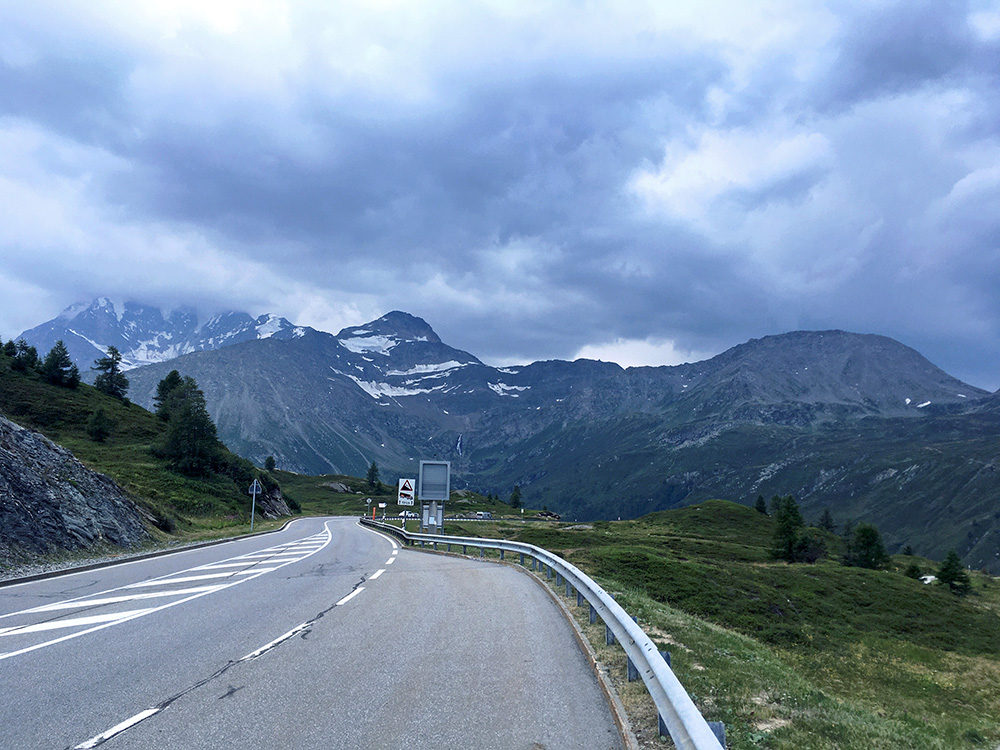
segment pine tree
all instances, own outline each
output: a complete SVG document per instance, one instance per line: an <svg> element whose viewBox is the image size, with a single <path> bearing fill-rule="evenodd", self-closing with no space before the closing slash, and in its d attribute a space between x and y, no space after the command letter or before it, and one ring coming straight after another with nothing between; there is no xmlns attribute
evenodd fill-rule
<svg viewBox="0 0 1000 750"><path fill-rule="evenodd" d="M844 565L873 569L877 569L885 565L889 559L883 544L880 533L874 525L866 523L860 523L854 528L849 548L842 561Z"/></svg>
<svg viewBox="0 0 1000 750"><path fill-rule="evenodd" d="M758 495L755 503L753 507L760 513L764 515L768 515L767 505L763 495Z"/></svg>
<svg viewBox="0 0 1000 750"><path fill-rule="evenodd" d="M57 385L70 388L76 388L80 381L80 374L78 369L71 359L63 341L59 340L45 357L41 366L41 372L48 382Z"/></svg>
<svg viewBox="0 0 1000 750"><path fill-rule="evenodd" d="M36 369L39 363L39 359L37 351L35 347L30 345L22 338L15 342L12 367L16 370L24 372L30 369Z"/></svg>
<svg viewBox="0 0 1000 750"><path fill-rule="evenodd" d="M522 504L521 493L519 485L515 485L511 493L509 500L509 504L511 508L516 509L520 508Z"/></svg>
<svg viewBox="0 0 1000 750"><path fill-rule="evenodd" d="M269 455L265 460L264 469L269 472L273 472L276 467L276 463L275 459L273 455Z"/></svg>
<svg viewBox="0 0 1000 750"><path fill-rule="evenodd" d="M158 384L154 398L155 412L162 420L167 421L169 418L171 393L184 384L183 380L177 370L171 370Z"/></svg>
<svg viewBox="0 0 1000 750"><path fill-rule="evenodd" d="M380 479L379 470L374 460L372 461L366 476L368 487L374 491L380 488L381 484Z"/></svg>
<svg viewBox="0 0 1000 750"><path fill-rule="evenodd" d="M183 377L181 384L172 389L163 407L167 412L167 434L159 452L166 458L173 469L192 476L209 474L220 454L216 428L207 410L204 395L192 377Z"/></svg>
<svg viewBox="0 0 1000 750"><path fill-rule="evenodd" d="M122 357L116 347L109 345L106 356L96 360L93 369L101 373L96 378L94 384L97 389L112 397L124 400L129 386L129 381L121 371L120 365Z"/></svg>
<svg viewBox="0 0 1000 750"><path fill-rule="evenodd" d="M835 533L836 527L832 514L828 507L824 509L819 521L819 527L831 533Z"/></svg>
<svg viewBox="0 0 1000 750"><path fill-rule="evenodd" d="M791 562L795 562L795 550L799 535L799 531L803 524L801 513L793 496L789 495L784 497L774 496L771 502L771 510L776 522L772 554L775 558Z"/></svg>
<svg viewBox="0 0 1000 750"><path fill-rule="evenodd" d="M967 595L971 590L971 580L966 572L956 551L951 549L935 575L940 583L948 586L953 593L960 596Z"/></svg>

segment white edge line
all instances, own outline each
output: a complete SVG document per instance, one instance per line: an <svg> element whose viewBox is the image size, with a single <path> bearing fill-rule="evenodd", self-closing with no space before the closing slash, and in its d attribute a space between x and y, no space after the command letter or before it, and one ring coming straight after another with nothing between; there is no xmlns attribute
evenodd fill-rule
<svg viewBox="0 0 1000 750"><path fill-rule="evenodd" d="M144 720L160 712L163 708L151 708L141 712L126 720L106 731L84 742L74 746L74 750L87 750L93 748Z"/></svg>
<svg viewBox="0 0 1000 750"><path fill-rule="evenodd" d="M359 587L343 598L337 602L335 606L340 606L346 603L359 594L364 590L364 587Z"/></svg>

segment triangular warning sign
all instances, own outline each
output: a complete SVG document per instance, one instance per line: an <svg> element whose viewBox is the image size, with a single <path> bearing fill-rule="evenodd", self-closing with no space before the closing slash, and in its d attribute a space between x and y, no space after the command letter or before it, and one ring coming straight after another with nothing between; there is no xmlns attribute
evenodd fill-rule
<svg viewBox="0 0 1000 750"><path fill-rule="evenodd" d="M400 491L408 492L412 492L413 488L411 484L409 479L404 479Z"/></svg>

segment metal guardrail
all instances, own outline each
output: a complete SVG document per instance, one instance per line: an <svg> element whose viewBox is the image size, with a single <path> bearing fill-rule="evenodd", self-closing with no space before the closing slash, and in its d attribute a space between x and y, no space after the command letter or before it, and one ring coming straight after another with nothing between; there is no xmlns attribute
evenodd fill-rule
<svg viewBox="0 0 1000 750"><path fill-rule="evenodd" d="M630 662L630 673L633 668L642 679L659 713L662 733L664 728L679 750L724 750L724 740L720 741L649 637L613 598L603 588L566 560L542 548L529 544L507 540L411 533L392 525L362 518L361 523L394 536L406 545L447 545L448 550L455 546L479 548L481 557L485 549L500 550L502 560L507 552L519 554L522 565L526 556L532 559L532 567L536 569L536 563L548 568L549 579L554 572L559 580L565 581L567 597L575 588L580 605L584 599L591 605L590 622L598 615L606 626L607 644L616 641L621 644Z"/></svg>

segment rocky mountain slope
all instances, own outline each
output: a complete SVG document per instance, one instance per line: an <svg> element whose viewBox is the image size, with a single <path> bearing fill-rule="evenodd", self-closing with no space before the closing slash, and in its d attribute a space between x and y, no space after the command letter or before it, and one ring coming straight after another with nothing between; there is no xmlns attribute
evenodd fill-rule
<svg viewBox="0 0 1000 750"><path fill-rule="evenodd" d="M116 484L106 476L86 468L67 451L41 435L24 428L0 416L0 554L21 552L46 553L59 549L77 549L103 541L123 547L134 546L148 537L137 507Z"/></svg>

